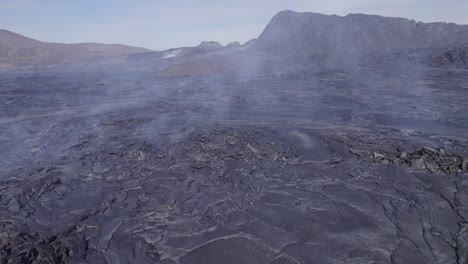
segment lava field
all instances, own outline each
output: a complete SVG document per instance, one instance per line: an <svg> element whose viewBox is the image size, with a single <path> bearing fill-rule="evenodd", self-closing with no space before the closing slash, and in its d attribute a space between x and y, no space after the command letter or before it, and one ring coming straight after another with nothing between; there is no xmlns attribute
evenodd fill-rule
<svg viewBox="0 0 468 264"><path fill-rule="evenodd" d="M393 69L362 69L352 72L324 70L299 75L277 74L253 76L247 80L229 76L160 77L145 71L136 72L129 70L114 74L94 70L78 72L57 69L36 71L5 71L0 73L2 115L0 119L0 146L2 150L0 192L0 256L3 263L316 263L465 263L468 259L467 228L468 164L468 100L466 72L447 69L430 69L417 76Z"/></svg>

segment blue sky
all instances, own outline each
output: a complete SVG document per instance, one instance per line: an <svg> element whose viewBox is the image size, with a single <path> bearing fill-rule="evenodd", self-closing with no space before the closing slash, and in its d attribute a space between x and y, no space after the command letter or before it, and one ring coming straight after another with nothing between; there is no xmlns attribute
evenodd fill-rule
<svg viewBox="0 0 468 264"><path fill-rule="evenodd" d="M154 0L0 0L0 28L16 32L42 41L70 43L87 42L118 43L161 50L173 47L193 46L204 40L214 40L225 44L232 41L244 42L258 36L272 17L279 11L288 9L297 11L344 15L351 13L363 13L412 18L423 22L444 21L468 25L468 0L308 0L232 0L228 1L202 0L172 0L168 1Z"/></svg>

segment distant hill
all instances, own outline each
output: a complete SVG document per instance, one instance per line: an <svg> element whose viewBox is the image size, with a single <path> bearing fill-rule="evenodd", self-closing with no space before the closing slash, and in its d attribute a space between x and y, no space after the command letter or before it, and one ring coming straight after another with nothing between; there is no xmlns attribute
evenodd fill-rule
<svg viewBox="0 0 468 264"><path fill-rule="evenodd" d="M43 42L36 40L5 30L0 30L0 68L19 67L40 66L79 61L94 60L109 56L118 56L128 54L148 52L151 51L147 49L115 44L109 45L105 44L89 43L70 44L50 43Z"/></svg>
<svg viewBox="0 0 468 264"><path fill-rule="evenodd" d="M465 49L468 45L468 25L459 25L451 23L425 23L403 18L384 17L375 15L351 14L343 17L335 15L326 15L315 13L301 13L290 11L282 11L275 16L255 42L253 48L282 56L304 56L331 61L359 60L364 59L369 61L371 55L377 58L388 60L385 56L391 54L394 60L399 57L407 59L408 56L415 56L414 60L434 60L426 62L439 64L455 62L459 64L468 64L468 54ZM449 56L456 56L454 59Z"/></svg>

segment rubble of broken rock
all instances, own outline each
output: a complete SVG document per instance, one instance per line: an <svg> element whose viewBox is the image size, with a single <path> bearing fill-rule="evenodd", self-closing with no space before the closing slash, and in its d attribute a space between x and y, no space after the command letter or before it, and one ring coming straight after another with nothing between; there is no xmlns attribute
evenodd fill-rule
<svg viewBox="0 0 468 264"><path fill-rule="evenodd" d="M401 142L401 139L382 138L370 140L368 134L366 140L346 137L338 137L334 139L347 145L351 153L360 159L386 164L392 164L405 165L417 169L423 169L433 173L452 175L456 175L468 170L468 158L452 153L444 148L434 148L426 146L416 146L407 142Z"/></svg>
<svg viewBox="0 0 468 264"><path fill-rule="evenodd" d="M409 153L402 152L399 158L400 158L401 162L406 163L413 167L426 169L431 172L443 173L448 174L455 174L467 170L467 166L468 159L455 155L448 154L444 149L436 150L428 147L424 147L413 152Z"/></svg>

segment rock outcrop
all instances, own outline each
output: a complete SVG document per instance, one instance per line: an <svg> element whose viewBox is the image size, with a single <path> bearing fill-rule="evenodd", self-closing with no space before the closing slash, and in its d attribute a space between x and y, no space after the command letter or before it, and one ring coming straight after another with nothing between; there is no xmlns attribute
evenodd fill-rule
<svg viewBox="0 0 468 264"><path fill-rule="evenodd" d="M237 41L233 42L231 42L226 45L226 48L234 48L239 47L242 45Z"/></svg>
<svg viewBox="0 0 468 264"><path fill-rule="evenodd" d="M274 17L254 44L254 48L283 56L306 56L324 60L353 61L358 61L369 54L385 54L404 53L409 50L442 47L453 47L468 43L468 25L459 25L451 23L425 23L403 18L393 18L374 15L352 14L343 17L335 15L326 15L314 13L300 13L289 11L282 11ZM456 54L452 57L461 58L453 60L449 59L450 63L463 64L464 56Z"/></svg>
<svg viewBox="0 0 468 264"><path fill-rule="evenodd" d="M220 49L224 47L223 45L215 41L204 41L198 45L198 48L205 49Z"/></svg>

